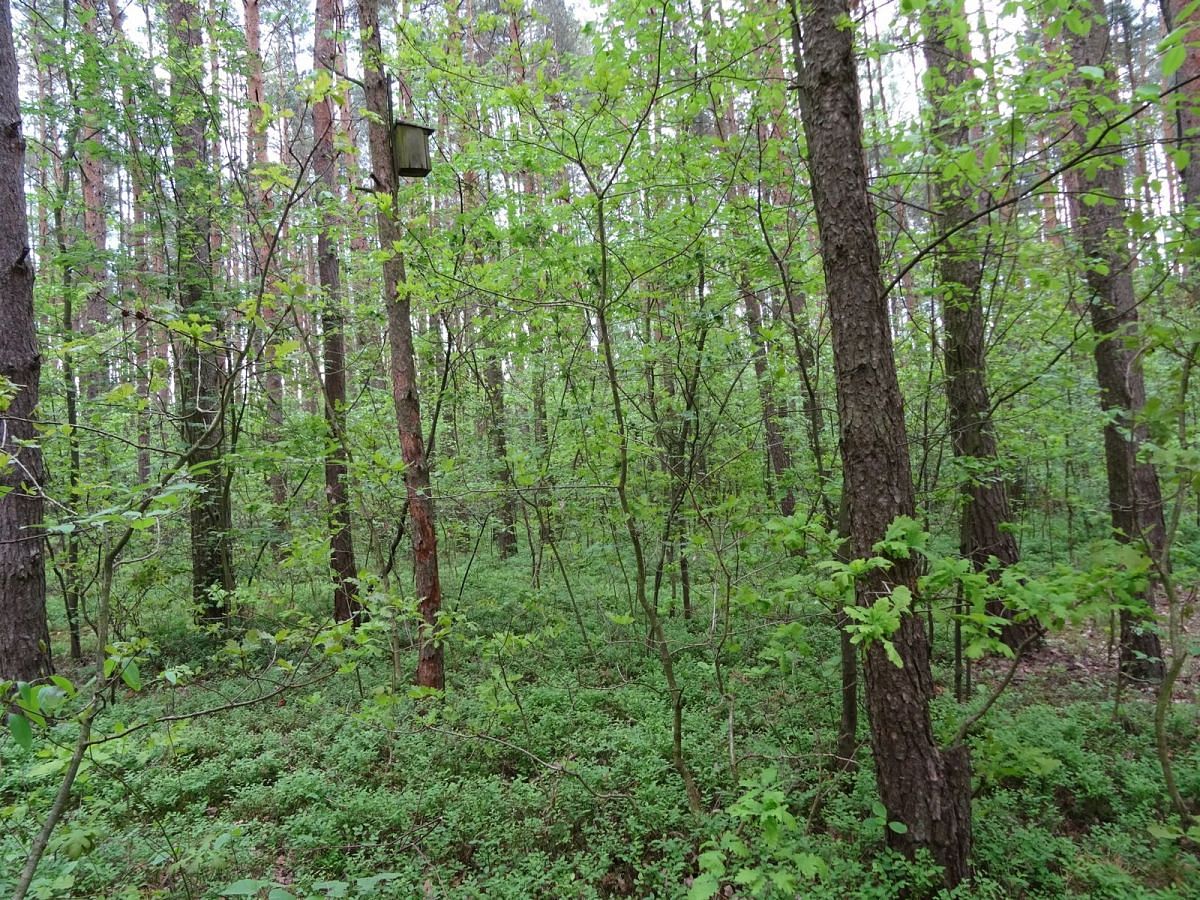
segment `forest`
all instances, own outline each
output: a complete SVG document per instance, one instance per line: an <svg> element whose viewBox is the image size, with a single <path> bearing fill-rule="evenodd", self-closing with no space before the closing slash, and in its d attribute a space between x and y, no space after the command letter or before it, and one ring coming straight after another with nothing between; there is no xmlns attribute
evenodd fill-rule
<svg viewBox="0 0 1200 900"><path fill-rule="evenodd" d="M0 0L0 897L27 898L1200 898L1200 38L1200 0L595 0L102 0Z"/></svg>

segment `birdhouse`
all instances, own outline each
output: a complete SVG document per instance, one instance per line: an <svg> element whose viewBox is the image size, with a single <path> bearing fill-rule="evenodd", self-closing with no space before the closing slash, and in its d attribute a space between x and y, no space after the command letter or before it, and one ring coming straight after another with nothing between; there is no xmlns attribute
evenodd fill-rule
<svg viewBox="0 0 1200 900"><path fill-rule="evenodd" d="M394 173L398 177L425 177L431 170L429 147L429 137L436 130L420 124L400 120L394 124L391 131L392 156Z"/></svg>

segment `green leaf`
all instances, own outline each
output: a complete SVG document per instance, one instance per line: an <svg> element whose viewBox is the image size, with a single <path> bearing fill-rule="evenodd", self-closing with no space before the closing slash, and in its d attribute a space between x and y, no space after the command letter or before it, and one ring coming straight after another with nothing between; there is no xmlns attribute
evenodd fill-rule
<svg viewBox="0 0 1200 900"><path fill-rule="evenodd" d="M708 900L715 895L720 888L720 882L716 875L709 873L704 873L694 880L686 896L688 900Z"/></svg>
<svg viewBox="0 0 1200 900"><path fill-rule="evenodd" d="M130 660L122 670L121 677L128 687L135 691L140 691L142 686L139 669L136 661Z"/></svg>
<svg viewBox="0 0 1200 900"><path fill-rule="evenodd" d="M884 639L881 643L890 662L897 668L904 668L904 664L893 642Z"/></svg>
<svg viewBox="0 0 1200 900"><path fill-rule="evenodd" d="M361 877L356 879L356 886L359 892L365 896L370 895L383 882L395 879L400 877L399 873L391 872L387 872L369 876Z"/></svg>
<svg viewBox="0 0 1200 900"><path fill-rule="evenodd" d="M1178 840L1182 835L1181 831L1177 828L1156 823L1147 826L1147 831L1154 837L1163 840Z"/></svg>
<svg viewBox="0 0 1200 900"><path fill-rule="evenodd" d="M1162 67L1164 77L1169 78L1176 73L1186 60L1187 52L1187 46L1182 43L1176 43L1165 52L1163 58Z"/></svg>
<svg viewBox="0 0 1200 900"><path fill-rule="evenodd" d="M698 863L702 871L710 873L719 878L725 874L726 870L724 859L724 854L718 850L711 850L700 854L698 858Z"/></svg>
<svg viewBox="0 0 1200 900"><path fill-rule="evenodd" d="M343 898L347 896L350 886L348 882L337 880L329 880L325 881L317 882L312 885L313 889L324 892L327 898Z"/></svg>
<svg viewBox="0 0 1200 900"><path fill-rule="evenodd" d="M909 829L905 823L897 821L888 821L888 828L896 834L906 834Z"/></svg>
<svg viewBox="0 0 1200 900"><path fill-rule="evenodd" d="M255 895L264 888L271 888L275 886L275 882L259 879L243 879L226 886L220 892L220 896L251 896Z"/></svg>
<svg viewBox="0 0 1200 900"><path fill-rule="evenodd" d="M732 880L736 884L748 886L753 886L757 885L763 881L763 874L758 868L752 867L741 868Z"/></svg>
<svg viewBox="0 0 1200 900"><path fill-rule="evenodd" d="M18 745L27 750L32 749L33 737L32 729L28 720L22 715L15 713L11 713L9 717L9 727L14 739Z"/></svg>
<svg viewBox="0 0 1200 900"><path fill-rule="evenodd" d="M801 875L807 878L813 878L822 876L828 871L828 867L821 857L810 853L798 853L793 857L793 861Z"/></svg>

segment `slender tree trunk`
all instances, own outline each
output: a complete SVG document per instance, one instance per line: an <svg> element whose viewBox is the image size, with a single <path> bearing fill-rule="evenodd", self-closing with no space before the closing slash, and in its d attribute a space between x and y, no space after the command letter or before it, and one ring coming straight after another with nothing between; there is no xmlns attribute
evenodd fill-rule
<svg viewBox="0 0 1200 900"><path fill-rule="evenodd" d="M488 438L493 459L492 463L500 493L496 510L498 525L494 531L497 551L501 559L508 559L516 553L516 498L512 488L511 468L508 459L505 406L504 397L503 354L494 335L488 334L483 341L483 350L486 354L484 369L484 386L489 406ZM492 328L499 327L498 317L489 313L486 318Z"/></svg>
<svg viewBox="0 0 1200 900"><path fill-rule="evenodd" d="M1129 235L1125 224L1126 189L1122 166L1116 154L1122 149L1116 144L1098 163L1066 173L1074 230L1084 257L1089 260L1086 278L1090 292L1089 313L1097 341L1094 352L1101 407L1109 415L1103 430L1111 522L1118 540L1140 543L1151 557L1161 559L1165 534L1162 497L1154 466L1137 458L1148 435L1146 426L1137 420L1147 400L1139 355L1134 348L1138 332L1138 313L1130 263ZM1159 637L1152 624L1122 614L1120 666L1124 675L1142 681L1157 681L1162 677L1163 663ZM1070 49L1076 66L1111 67L1108 20L1103 0L1087 0L1084 7L1092 26L1085 36L1072 35ZM1151 583L1145 598L1152 611L1155 606L1155 585ZM1077 125L1074 134L1081 144L1086 138ZM1103 198L1102 202L1084 202L1085 197Z"/></svg>
<svg viewBox="0 0 1200 900"><path fill-rule="evenodd" d="M250 210L251 219L249 231L254 267L254 285L265 293L261 311L265 325L264 374L266 413L265 441L269 444L278 443L283 425L283 375L275 359L272 333L280 318L280 313L273 300L265 296L273 284L274 269L275 233L272 218L273 206L269 187L255 194ZM247 141L252 169L266 166L269 162L266 130L263 126L263 104L265 100L261 50L260 0L244 0L244 16L247 50ZM286 527L287 486L283 469L276 463L267 479L278 522L282 529Z"/></svg>
<svg viewBox="0 0 1200 900"><path fill-rule="evenodd" d="M1000 471L986 375L985 323L981 295L984 247L976 226L964 227L982 200L964 178L933 178L931 185L935 215L935 236L941 243L936 257L943 324L946 389L953 450L965 473L959 547L977 571L988 568L993 558L1002 569L1020 561L1015 536L1006 527L1011 515L1006 483ZM925 92L933 123L932 135L936 151L957 155L969 147L968 86L973 77L969 31L961 0L928 6L922 18L926 72ZM1008 624L1002 637L1010 647L1024 646L1037 629L1036 624ZM988 611L1004 617L1006 610L999 601Z"/></svg>
<svg viewBox="0 0 1200 900"><path fill-rule="evenodd" d="M14 46L10 2L3 0L0 4L0 320L0 379L14 392L0 416L0 451L7 461L0 469L0 679L33 681L52 672L45 604L45 572L42 492L45 476L35 423L41 361L37 345L33 300L33 262L30 250L24 186L25 140L22 133L16 52Z"/></svg>
<svg viewBox="0 0 1200 900"><path fill-rule="evenodd" d="M82 468L78 426L78 386L74 354L69 347L75 337L75 322L73 298L73 270L69 262L63 204L56 203L54 213L54 228L62 271L62 337L66 345L61 352L61 361L65 391L65 403L68 428L68 482L70 502L74 504L80 501L80 486ZM80 600L79 535L73 530L64 536L66 564L61 573L65 609L70 637L70 656L72 660L81 660L82 654L78 609ZM68 168L64 173L62 196L70 193L70 177Z"/></svg>
<svg viewBox="0 0 1200 900"><path fill-rule="evenodd" d="M830 309L838 400L844 480L852 551L856 557L868 557L897 516L914 516L915 506L902 403L894 362L886 299L883 294L874 212L869 199L852 31L842 24L851 14L846 0L814 0L801 16L792 0L793 33L802 113ZM865 691L878 784L888 819L905 824L904 834L886 829L889 844L909 855L926 848L941 867L950 887L968 878L971 832L969 759L964 745L941 751L934 738L928 706L933 693L927 635L912 603L901 613L900 626L890 639L903 667L893 664L880 640L873 641L864 654ZM859 581L858 603L870 606L883 597L915 593L916 567L912 558L893 560L891 568L877 569Z"/></svg>
<svg viewBox="0 0 1200 900"><path fill-rule="evenodd" d="M347 466L348 454L345 422L346 372L343 303L340 266L336 245L338 217L331 208L321 212L322 225L318 234L318 271L322 294L323 392L325 417L329 432L325 456L325 487L328 504L331 552L330 562L335 583L333 600L334 616L337 621L356 619L362 608L356 598L357 570L354 553ZM312 109L314 136L314 173L324 189L327 204L334 204L339 193L334 135L333 99L326 95L314 103ZM334 0L317 0L315 24L314 67L334 74L337 54Z"/></svg>
<svg viewBox="0 0 1200 900"><path fill-rule="evenodd" d="M122 84L122 103L124 123L130 157L129 176L131 180L133 220L130 235L135 303L133 315L136 350L136 384L138 396L145 401L137 414L138 443L137 470L139 483L146 484L150 477L150 408L152 399L150 395L152 346L152 325L149 320L148 281L151 269L147 249L146 226L147 191L141 140L136 127L136 106L131 86L127 82ZM116 42L117 59L120 65L129 65L128 40L125 33L123 8L118 0L108 0L109 15Z"/></svg>
<svg viewBox="0 0 1200 900"><path fill-rule="evenodd" d="M97 108L99 100L94 90L100 86L85 77L80 80L79 114L80 126L78 135L79 165L83 211L83 234L88 246L84 271L88 287L81 323L81 331L86 335L92 335L107 324L106 280L107 276L105 257L107 246L106 191L104 168L99 153L103 136L98 124L101 114ZM82 28L85 66L89 60L95 66L102 51L98 36L98 9L95 0L79 0L78 15ZM95 400L107 383L107 359L101 356L81 374L87 400Z"/></svg>
<svg viewBox="0 0 1200 900"><path fill-rule="evenodd" d="M393 118L389 86L382 70L378 0L360 0L360 20L366 106L373 116L368 126L369 146L374 188L384 196L377 218L380 245L390 251L383 264L383 291L388 320L393 400L396 408L410 518L416 591L421 615L418 662L415 680L418 686L443 689L445 685L443 644L434 637L442 599L439 574L434 512L421 423L410 304L402 255L392 249L403 236L397 222L396 179L392 170L388 127Z"/></svg>
<svg viewBox="0 0 1200 900"><path fill-rule="evenodd" d="M197 0L171 0L168 8L169 26L175 43L176 63L171 72L171 98L175 109L194 111L176 119L172 148L177 213L175 278L181 312L207 326L203 333L183 335L177 345L181 431L188 449L190 474L198 490L191 503L192 584L193 602L203 621L222 622L229 616L228 594L234 587L230 527L230 508L222 457L225 433L223 352L219 342L220 318L212 284L210 206L212 201L203 81L202 13Z"/></svg>
<svg viewBox="0 0 1200 900"><path fill-rule="evenodd" d="M539 526L539 550L537 556L540 565L541 554L554 538L554 530L551 520L552 509L548 486L552 477L550 473L550 443L547 422L546 391L547 373L550 365L547 361L550 349L547 343L543 343L541 357L535 364L532 405L534 450L538 475L537 485L535 489L535 502Z"/></svg>

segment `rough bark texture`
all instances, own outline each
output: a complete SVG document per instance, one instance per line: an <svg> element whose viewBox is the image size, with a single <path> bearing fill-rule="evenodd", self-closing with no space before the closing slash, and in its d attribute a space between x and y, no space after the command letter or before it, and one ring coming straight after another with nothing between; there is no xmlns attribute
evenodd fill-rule
<svg viewBox="0 0 1200 900"><path fill-rule="evenodd" d="M869 199L852 31L841 24L850 15L846 0L816 0L798 17L794 0L792 7L802 113L831 319L846 500L852 551L858 557L869 556L896 516L913 516L915 507L901 396L897 379L885 297L883 293L874 212ZM904 665L894 666L877 640L864 653L865 692L878 785L889 819L908 826L902 835L887 829L888 843L909 856L924 847L942 867L947 885L956 885L968 876L971 839L969 760L964 746L941 752L934 738L928 707L933 691L926 633L919 617L909 610L891 639ZM858 603L871 604L900 585L915 591L916 571L913 560L897 559L889 570L878 570L858 584Z"/></svg>
<svg viewBox="0 0 1200 900"><path fill-rule="evenodd" d="M46 617L42 486L44 482L43 462L34 427L41 360L37 346L33 302L33 262L29 247L24 185L25 146L18 97L18 74L9 2L0 2L0 321L0 387L13 395L0 415L0 618L0 679L33 680L51 673L50 645Z"/></svg>
<svg viewBox="0 0 1200 900"><path fill-rule="evenodd" d="M229 495L221 459L224 441L223 352L218 340L220 322L212 286L209 168L203 76L202 14L196 0L171 0L167 11L176 65L171 72L171 101L177 111L172 146L177 217L175 278L181 314L195 317L209 329L201 336L183 336L177 343L181 433L187 446L191 478L200 491L192 500L190 513L193 601L202 621L222 621L229 613L227 592L234 588L231 544Z"/></svg>
<svg viewBox="0 0 1200 900"><path fill-rule="evenodd" d="M418 686L444 689L444 646L434 637L441 601L434 513L421 421L410 306L402 255L393 252L383 263L383 290L388 322L393 397L396 411L410 515L415 585L422 621L419 638L419 655L415 681ZM382 207L377 217L380 245L389 250L403 237L394 217L399 213L394 204L396 180L392 171L388 127L392 119L389 88L382 69L378 0L364 0L359 4L366 106L380 120L369 122L369 146L374 188L393 202Z"/></svg>
<svg viewBox="0 0 1200 900"><path fill-rule="evenodd" d="M1147 400L1139 355L1134 350L1138 328L1138 314L1133 282L1126 216L1126 185L1119 157L1119 144L1092 171L1077 168L1066 174L1074 230L1082 255L1090 261L1086 275L1092 328L1098 339L1094 352L1101 407L1105 412L1104 443L1111 521L1117 539L1140 544L1153 558L1161 558L1165 533L1162 498L1156 471L1151 464L1138 461L1139 449L1148 436L1146 426L1136 421ZM1159 638L1150 623L1140 623L1123 614L1121 624L1121 671L1133 679L1156 682L1162 675L1162 654ZM1072 36L1070 50L1075 66L1108 67L1110 38L1103 0L1087 0L1092 25L1086 36ZM1148 604L1155 608L1153 583L1145 596ZM1075 137L1082 143L1086 138L1077 125Z"/></svg>
<svg viewBox="0 0 1200 900"><path fill-rule="evenodd" d="M349 499L345 426L346 372L342 285L336 238L336 218L330 210L322 212L322 226L318 234L318 274L322 292L322 333L324 380L324 413L329 432L325 456L325 486L328 508L331 552L330 561L334 582L333 608L336 621L356 620L362 609L356 597L356 569ZM314 103L312 110L315 143L313 163L316 177L330 201L339 195L332 98L327 96ZM337 54L335 12L332 0L317 0L315 25L314 66L334 74Z"/></svg>
<svg viewBox="0 0 1200 900"><path fill-rule="evenodd" d="M942 243L937 253L938 289L944 325L944 367L953 452L966 468L959 548L978 571L987 568L993 557L1003 569L1020 561L1015 536L1004 527L1011 515L1006 483L998 467L998 455L986 377L985 323L981 296L984 246L974 225L963 226L977 209L977 191L966 178L933 178L931 187L937 237ZM932 135L937 151L959 153L970 144L968 84L973 77L969 36L962 4L957 0L928 7L923 17L924 53L927 68L925 90L933 123ZM1035 623L1007 625L1002 637L1011 647L1021 646L1038 633ZM995 615L1007 615L999 602L988 611ZM963 25L955 38L955 23Z"/></svg>

